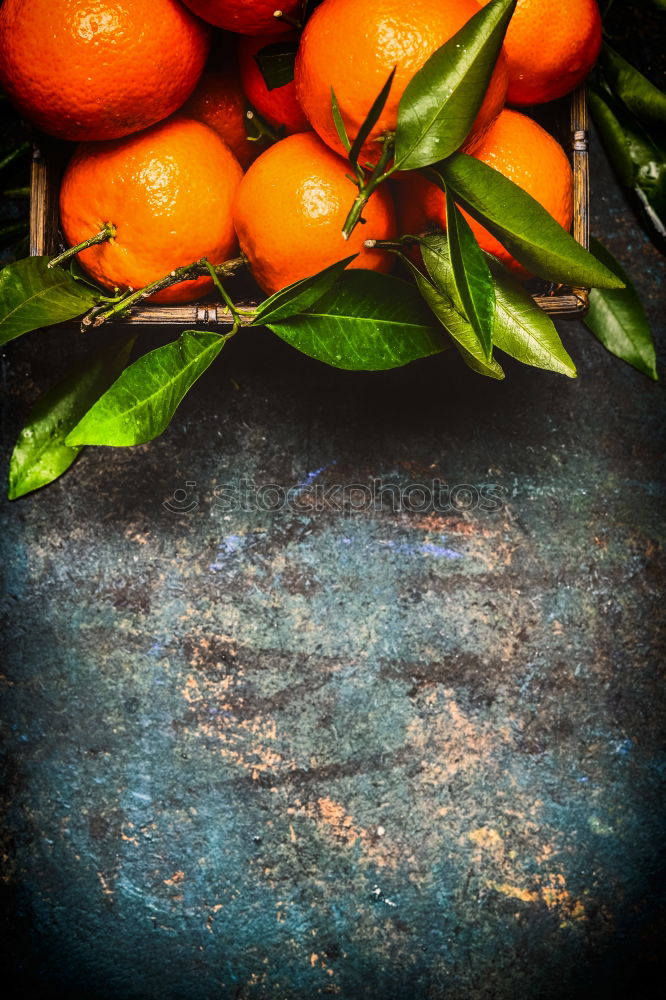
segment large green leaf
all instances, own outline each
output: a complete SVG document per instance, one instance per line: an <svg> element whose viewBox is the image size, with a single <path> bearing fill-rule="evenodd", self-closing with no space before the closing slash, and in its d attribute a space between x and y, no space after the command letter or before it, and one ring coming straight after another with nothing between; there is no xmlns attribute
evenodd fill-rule
<svg viewBox="0 0 666 1000"><path fill-rule="evenodd" d="M357 269L343 272L334 286L305 311L284 321L268 323L269 328L284 340L305 354L335 367L351 370L383 370L401 366L416 359L436 354L447 346L413 285L404 281L375 272Z"/></svg>
<svg viewBox="0 0 666 1000"><path fill-rule="evenodd" d="M186 393L219 354L228 338L214 333L187 330L175 341L148 353L132 364L82 418L66 439L67 446L96 445L130 446L150 441L165 430Z"/></svg>
<svg viewBox="0 0 666 1000"><path fill-rule="evenodd" d="M510 252L534 274L548 280L582 286L621 287L621 281L572 238L538 202L507 177L474 157L461 153L457 153L430 170L429 175L445 189L449 186L459 201L507 247Z"/></svg>
<svg viewBox="0 0 666 1000"><path fill-rule="evenodd" d="M63 380L51 388L38 400L17 440L10 462L8 498L13 500L52 482L68 469L81 450L80 446L70 447L65 444L66 437L88 410L120 374L126 363L135 340L133 335L110 345L106 343L85 360Z"/></svg>
<svg viewBox="0 0 666 1000"><path fill-rule="evenodd" d="M98 301L102 293L75 279L62 267L47 268L50 257L29 257L10 264L0 270L0 346L25 333L72 319L82 315Z"/></svg>
<svg viewBox="0 0 666 1000"><path fill-rule="evenodd" d="M525 364L574 377L576 373L574 364L565 349L551 320L536 304L520 283L507 273L505 269L493 258L488 257L495 284L495 302L493 332L493 342L499 349ZM432 280L450 300L451 304L460 310L453 278L453 270L446 238L443 234L431 234L422 242L422 256Z"/></svg>
<svg viewBox="0 0 666 1000"><path fill-rule="evenodd" d="M646 121L666 125L666 94L654 85L633 66L628 62L607 43L603 44L601 56L601 66L610 88L623 103L639 118Z"/></svg>
<svg viewBox="0 0 666 1000"><path fill-rule="evenodd" d="M457 207L448 190L446 200L448 245L453 278L464 313L476 333L487 361L491 359L492 353L492 343L495 296L493 281L486 259L467 221Z"/></svg>
<svg viewBox="0 0 666 1000"><path fill-rule="evenodd" d="M625 283L625 288L618 290L608 290L592 289L589 310L584 320L585 324L608 350L652 379L657 379L655 350L646 314L630 280L620 265L604 246L596 240L592 240L591 246L595 254L610 268L617 271Z"/></svg>
<svg viewBox="0 0 666 1000"><path fill-rule="evenodd" d="M277 322L307 309L315 303L328 289L334 285L340 275L357 254L353 254L331 265L314 275L298 281L278 291L258 305L251 325L264 325L269 322Z"/></svg>
<svg viewBox="0 0 666 1000"><path fill-rule="evenodd" d="M515 7L516 0L494 0L476 14L448 41L436 51L410 81L400 101L395 142L395 166L401 169L418 169L451 155L463 143L479 110L501 48L507 26Z"/></svg>

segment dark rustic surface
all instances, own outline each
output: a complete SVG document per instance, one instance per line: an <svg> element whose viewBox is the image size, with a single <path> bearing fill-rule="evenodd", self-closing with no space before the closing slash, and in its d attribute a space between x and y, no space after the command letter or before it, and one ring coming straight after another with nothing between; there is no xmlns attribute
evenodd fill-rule
<svg viewBox="0 0 666 1000"><path fill-rule="evenodd" d="M147 1000L308 1000L313 997L474 1000L587 996L650 997L649 973L659 968L663 948L661 838L663 705L660 670L663 566L662 389L607 355L578 324L561 327L581 374L577 382L509 365L505 384L481 380L446 356L386 376L345 375L300 358L262 332L239 338L183 405L170 431L150 446L114 451L91 448L56 486L2 508L5 634L2 674L7 800L4 889L9 914L4 972L17 971L17 996ZM308 485L365 484L374 478L396 483L497 484L502 509L442 512L318 511L307 507ZM593 151L593 229L632 270L662 346L664 262L634 226L598 152ZM81 349L79 336L58 331L34 334L5 351L4 459L33 399ZM299 510L225 512L214 502L221 486L243 480L301 488Z"/></svg>

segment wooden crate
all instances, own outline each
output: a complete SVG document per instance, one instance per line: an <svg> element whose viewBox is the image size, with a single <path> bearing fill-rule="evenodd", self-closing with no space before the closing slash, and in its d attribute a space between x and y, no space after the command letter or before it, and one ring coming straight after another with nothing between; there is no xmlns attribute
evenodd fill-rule
<svg viewBox="0 0 666 1000"><path fill-rule="evenodd" d="M71 145L41 137L34 149L31 183L30 255L52 255L64 249L59 226L58 209L58 192L64 166L71 151ZM568 149L573 167L574 189L574 218L572 231L576 240L587 249L589 244L589 197L588 120L584 88L579 88L571 97L570 126L568 132ZM228 309L219 303L203 302L184 305L158 305L144 304L135 308L130 315L118 321L125 324L152 325L158 324L198 327L216 325L230 325L231 317ZM589 289L561 286L548 295L535 294L534 299L541 308L555 318L580 318L588 309Z"/></svg>

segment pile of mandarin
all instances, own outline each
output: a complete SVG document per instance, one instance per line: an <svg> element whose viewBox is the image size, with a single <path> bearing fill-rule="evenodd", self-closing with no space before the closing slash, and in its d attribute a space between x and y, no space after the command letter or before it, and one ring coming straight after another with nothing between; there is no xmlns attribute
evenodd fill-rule
<svg viewBox="0 0 666 1000"><path fill-rule="evenodd" d="M268 294L357 251L351 266L389 270L390 256L363 243L446 226L444 194L415 171L377 189L364 209L364 221L345 242L341 228L357 191L332 115L333 89L348 136L354 139L393 67L397 67L387 102L361 153L362 164L377 162L383 137L395 129L399 100L411 78L488 0L285 0L278 10L273 0L5 0L0 8L0 84L26 119L51 136L77 143L65 172L60 197L62 233L69 246L76 246L107 226L114 235L80 253L83 268L105 289L140 288L201 257L217 265L242 251L258 284ZM596 62L602 38L597 0L518 0L496 68L464 149L503 173L531 194L568 230L572 217L572 180L568 157L555 139L518 108L554 100L576 87ZM295 51L294 74L269 90L262 67L262 54L287 53ZM164 302L191 302L212 289L211 279L205 277L163 289L155 298ZM479 243L519 273L526 273L487 231L470 219Z"/></svg>

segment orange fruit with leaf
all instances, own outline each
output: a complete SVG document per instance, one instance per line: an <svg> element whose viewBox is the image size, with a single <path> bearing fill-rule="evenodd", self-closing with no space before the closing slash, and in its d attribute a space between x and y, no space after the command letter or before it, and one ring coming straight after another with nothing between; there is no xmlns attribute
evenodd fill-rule
<svg viewBox="0 0 666 1000"><path fill-rule="evenodd" d="M389 253L364 248L365 239L390 239L396 236L395 211L391 194L386 186L378 190L371 198L364 211L365 225L357 227L348 242L342 238L342 226L355 190L347 175L349 164L329 149L313 132L292 135L277 143L262 154L247 171L239 187L234 206L234 220L241 248L248 259L253 275L265 292L272 293L356 252L360 255L351 263L351 267L388 271L392 262Z"/></svg>
<svg viewBox="0 0 666 1000"><path fill-rule="evenodd" d="M503 174L538 201L564 229L569 230L573 216L573 178L571 165L561 145L535 121L519 112L505 108L475 143L467 147L467 152ZM446 208L444 191L418 173L404 174L397 184L401 233L417 235L432 227L446 229ZM462 209L480 246L522 277L530 277L525 269L486 228Z"/></svg>
<svg viewBox="0 0 666 1000"><path fill-rule="evenodd" d="M80 144L66 170L60 192L61 227L68 245L76 246L110 223L116 232L111 239L80 252L81 266L105 289L140 289L174 270L205 256L214 265L235 255L237 244L231 216L232 204L243 173L239 163L222 139L208 125L179 116L122 140ZM213 289L212 280L206 277L177 284L153 296L159 302L190 302Z"/></svg>
<svg viewBox="0 0 666 1000"><path fill-rule="evenodd" d="M332 149L344 155L344 148L337 133L331 111L331 89L335 94L348 136L354 140L393 67L396 71L385 106L364 147L361 160L378 161L381 137L396 129L399 102L410 80L434 52L460 30L482 7L474 0L363 0L326 0L316 9L305 27L296 60L295 76L297 97L313 128ZM508 80L505 60L501 53L472 129L476 132L488 125L503 107Z"/></svg>

